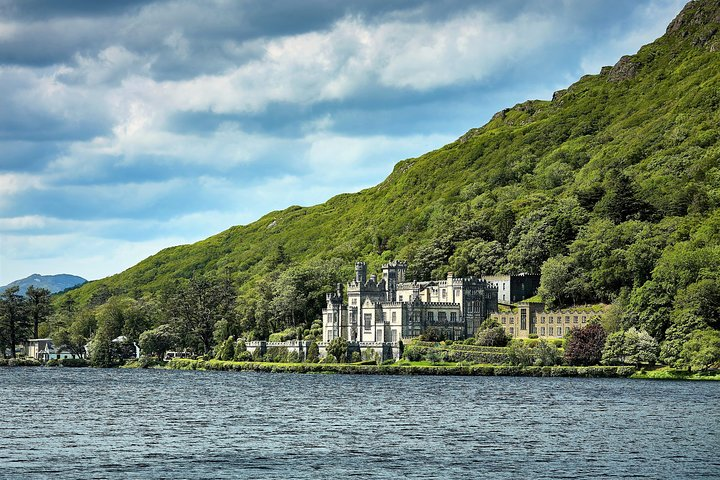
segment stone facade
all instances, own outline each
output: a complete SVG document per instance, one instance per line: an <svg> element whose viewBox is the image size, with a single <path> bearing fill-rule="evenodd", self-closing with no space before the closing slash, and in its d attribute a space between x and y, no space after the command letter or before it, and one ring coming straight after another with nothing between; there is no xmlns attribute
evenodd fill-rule
<svg viewBox="0 0 720 480"><path fill-rule="evenodd" d="M490 314L492 318L496 320L505 328L507 333L515 338L527 338L531 335L535 335L539 338L561 338L574 327L584 327L592 320L600 317L604 311L592 311L582 307L572 308L554 311L545 311L544 304L539 302L521 302L511 311Z"/></svg>
<svg viewBox="0 0 720 480"><path fill-rule="evenodd" d="M515 303L536 295L540 284L540 275L530 274L521 274L517 275L485 275L480 278L486 281L498 285L498 303L503 304L510 304Z"/></svg>
<svg viewBox="0 0 720 480"><path fill-rule="evenodd" d="M456 278L450 272L445 280L438 281L406 282L407 263L403 261L394 261L383 265L381 280L374 275L367 277L367 268L365 262L357 262L355 268L355 278L347 284L347 304L343 301L342 289L339 284L336 292L327 296L327 306L323 311L323 343L342 336L350 342L395 344L400 340L418 336L425 330L432 327L443 332L448 339L461 339L473 336L480 325L491 313L497 311L497 285L474 277Z"/></svg>

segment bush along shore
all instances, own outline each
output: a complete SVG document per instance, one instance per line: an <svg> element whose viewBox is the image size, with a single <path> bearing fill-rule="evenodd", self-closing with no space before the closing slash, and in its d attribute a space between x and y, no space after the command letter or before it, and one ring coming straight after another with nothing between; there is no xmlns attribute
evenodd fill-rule
<svg viewBox="0 0 720 480"><path fill-rule="evenodd" d="M546 377L621 377L625 378L637 373L634 366L597 366L591 367L551 366L469 365L450 364L446 365L426 365L403 362L378 364L300 363L240 362L231 361L211 360L174 359L167 363L167 368L183 370L250 371L280 373L330 373L353 374L408 375L448 375L471 376L523 376Z"/></svg>

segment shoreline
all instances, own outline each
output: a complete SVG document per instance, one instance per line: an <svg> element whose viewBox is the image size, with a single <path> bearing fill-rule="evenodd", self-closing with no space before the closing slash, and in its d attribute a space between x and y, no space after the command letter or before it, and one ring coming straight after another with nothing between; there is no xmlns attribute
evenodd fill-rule
<svg viewBox="0 0 720 480"><path fill-rule="evenodd" d="M443 365L403 364L388 364L384 365L366 364L310 363L237 362L233 361L186 359L174 359L166 363L151 364L135 362L131 362L111 368L148 368L173 370L224 371L248 371L268 373L327 374L440 376L498 376L543 377L608 378L624 378L644 380L720 381L720 371L700 372L689 372L668 367L658 367L650 370L642 369L638 370L635 366L590 366L586 367L564 366L522 366L483 364L463 365L447 364ZM33 359L0 359L0 367L93 368L85 361L73 361L64 363L45 364Z"/></svg>
<svg viewBox="0 0 720 480"><path fill-rule="evenodd" d="M174 359L163 368L182 370L251 371L270 373L302 373L380 375L432 375L554 377L600 378L623 378L655 380L720 381L720 372L693 372L679 371L665 367L648 371L631 366L594 366L584 367L562 366L520 366L481 364L471 365L378 365L299 363L240 362L211 360Z"/></svg>

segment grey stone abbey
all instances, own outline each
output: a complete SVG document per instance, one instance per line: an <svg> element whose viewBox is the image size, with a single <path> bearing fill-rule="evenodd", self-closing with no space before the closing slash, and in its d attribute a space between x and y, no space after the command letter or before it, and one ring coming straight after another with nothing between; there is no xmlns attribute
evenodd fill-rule
<svg viewBox="0 0 720 480"><path fill-rule="evenodd" d="M485 319L498 309L498 284L475 277L458 278L449 272L445 280L433 281L406 281L407 262L397 260L382 265L382 276L379 280L374 274L367 278L367 265L363 262L355 262L355 279L347 283L347 304L343 298L342 286L338 284L336 293L327 294L327 306L323 311L323 341L328 342L337 337L342 337L351 342L372 343L395 343L401 340L418 336L426 329L433 328L441 332L449 339L463 339L473 335Z"/></svg>

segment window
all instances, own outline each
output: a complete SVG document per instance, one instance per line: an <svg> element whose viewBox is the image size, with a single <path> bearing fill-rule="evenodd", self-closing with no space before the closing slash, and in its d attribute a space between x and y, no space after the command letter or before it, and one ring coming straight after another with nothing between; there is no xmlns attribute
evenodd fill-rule
<svg viewBox="0 0 720 480"><path fill-rule="evenodd" d="M357 313L354 311L353 310L350 314L351 324L355 326L357 325Z"/></svg>
<svg viewBox="0 0 720 480"><path fill-rule="evenodd" d="M387 322L387 318L385 317L387 317L386 312L383 311L382 314L382 319L383 323L386 323Z"/></svg>
<svg viewBox="0 0 720 480"><path fill-rule="evenodd" d="M545 323L545 316L541 316L541 320L540 323L543 324Z"/></svg>
<svg viewBox="0 0 720 480"><path fill-rule="evenodd" d="M447 316L446 312L438 312L438 321L439 323L443 323L447 321Z"/></svg>
<svg viewBox="0 0 720 480"><path fill-rule="evenodd" d="M513 335L514 333L514 329L513 327L509 327L509 331L510 335Z"/></svg>
<svg viewBox="0 0 720 480"><path fill-rule="evenodd" d="M527 313L526 309L522 309L521 312L520 329L522 330L526 330L527 328Z"/></svg>
<svg viewBox="0 0 720 480"><path fill-rule="evenodd" d="M381 329L377 329L376 332L376 341L380 341L380 342L384 341L383 336L383 330Z"/></svg>
<svg viewBox="0 0 720 480"><path fill-rule="evenodd" d="M565 326L567 327L565 327L565 332L566 334L570 332L570 327Z"/></svg>
<svg viewBox="0 0 720 480"><path fill-rule="evenodd" d="M545 327L541 327L540 330L540 335L545 336Z"/></svg>
<svg viewBox="0 0 720 480"><path fill-rule="evenodd" d="M586 320L586 316L582 316L582 323L586 323L587 319Z"/></svg>
<svg viewBox="0 0 720 480"><path fill-rule="evenodd" d="M395 323L397 318L397 317L396 313L398 312L393 311L391 314L391 319L393 323Z"/></svg>
<svg viewBox="0 0 720 480"><path fill-rule="evenodd" d="M574 316L573 319L573 323L578 323L578 316Z"/></svg>
<svg viewBox="0 0 720 480"><path fill-rule="evenodd" d="M366 330L370 330L371 328L372 318L372 314L367 313L365 314L364 315L364 327Z"/></svg>
<svg viewBox="0 0 720 480"><path fill-rule="evenodd" d="M502 324L506 324L506 317L502 317L501 320Z"/></svg>
<svg viewBox="0 0 720 480"><path fill-rule="evenodd" d="M351 304L354 305L358 304L357 303L357 299L356 298L352 298L351 300Z"/></svg>
<svg viewBox="0 0 720 480"><path fill-rule="evenodd" d="M570 316L565 316L565 322L568 323L570 322Z"/></svg>
<svg viewBox="0 0 720 480"><path fill-rule="evenodd" d="M399 295L399 302L403 302L403 295Z"/></svg>
<svg viewBox="0 0 720 480"><path fill-rule="evenodd" d="M454 323L457 322L457 313L455 312L451 312L450 315L450 321Z"/></svg>
<svg viewBox="0 0 720 480"><path fill-rule="evenodd" d="M557 335L558 337L562 337L563 333L562 335L562 327L558 326L557 329Z"/></svg>
<svg viewBox="0 0 720 480"><path fill-rule="evenodd" d="M394 328L391 332L391 340L394 344L395 343L398 341L397 336L397 332Z"/></svg>
<svg viewBox="0 0 720 480"><path fill-rule="evenodd" d="M442 289L441 294L442 298L445 299L447 298L447 291L446 289Z"/></svg>
<svg viewBox="0 0 720 480"><path fill-rule="evenodd" d="M502 300L505 301L506 298L504 297L506 297L504 293L502 296Z"/></svg>
<svg viewBox="0 0 720 480"><path fill-rule="evenodd" d="M548 334L549 336L553 336L554 334L553 329L554 331L554 327L550 326L549 328L548 326Z"/></svg>
<svg viewBox="0 0 720 480"><path fill-rule="evenodd" d="M554 322L554 317L550 316L548 319L548 323L551 324L555 323Z"/></svg>
<svg viewBox="0 0 720 480"><path fill-rule="evenodd" d="M431 311L427 313L427 321L431 323L434 322L434 312Z"/></svg>

